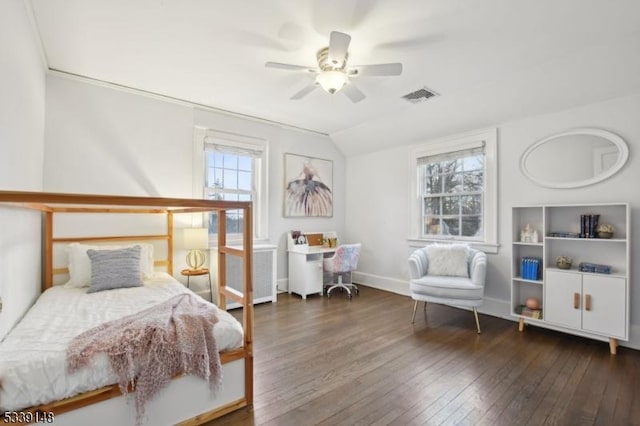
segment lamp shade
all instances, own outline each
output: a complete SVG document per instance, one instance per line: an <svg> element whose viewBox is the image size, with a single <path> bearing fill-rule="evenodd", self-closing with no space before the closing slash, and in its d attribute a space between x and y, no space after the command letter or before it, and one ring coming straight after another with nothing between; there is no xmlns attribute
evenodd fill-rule
<svg viewBox="0 0 640 426"><path fill-rule="evenodd" d="M316 78L316 83L320 84L323 89L331 94L333 94L340 90L344 86L348 80L348 76L344 72L332 70L333 71L323 71L318 74Z"/></svg>
<svg viewBox="0 0 640 426"><path fill-rule="evenodd" d="M191 249L199 249L208 248L208 228L185 228L183 231L183 240L184 248Z"/></svg>

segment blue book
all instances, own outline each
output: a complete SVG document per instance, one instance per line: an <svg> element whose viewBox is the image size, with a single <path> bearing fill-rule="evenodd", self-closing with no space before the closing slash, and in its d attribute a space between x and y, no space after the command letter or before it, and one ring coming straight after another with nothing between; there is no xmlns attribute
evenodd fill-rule
<svg viewBox="0 0 640 426"><path fill-rule="evenodd" d="M529 257L525 257L524 259L523 274L523 279L530 279L531 271L531 262Z"/></svg>

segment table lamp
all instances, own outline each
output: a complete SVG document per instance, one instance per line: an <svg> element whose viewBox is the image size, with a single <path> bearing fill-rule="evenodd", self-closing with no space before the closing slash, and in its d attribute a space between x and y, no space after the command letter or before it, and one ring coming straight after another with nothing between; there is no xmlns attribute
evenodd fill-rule
<svg viewBox="0 0 640 426"><path fill-rule="evenodd" d="M183 231L183 243L184 247L190 250L186 257L186 262L190 270L196 270L201 269L205 262L205 253L201 249L208 248L208 228L185 228Z"/></svg>

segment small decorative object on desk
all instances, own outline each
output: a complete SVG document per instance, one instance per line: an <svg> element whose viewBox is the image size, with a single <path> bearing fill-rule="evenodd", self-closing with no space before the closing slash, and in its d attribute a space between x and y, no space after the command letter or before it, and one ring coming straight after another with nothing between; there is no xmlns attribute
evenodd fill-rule
<svg viewBox="0 0 640 426"><path fill-rule="evenodd" d="M610 224L599 224L597 228L597 232L598 238L603 238L605 239L612 238L615 231L615 228Z"/></svg>
<svg viewBox="0 0 640 426"><path fill-rule="evenodd" d="M520 242L529 243L538 243L538 234L536 230L534 230L531 224L526 224L520 235Z"/></svg>
<svg viewBox="0 0 640 426"><path fill-rule="evenodd" d="M570 269L572 265L572 260L570 257L562 255L556 258L556 266L561 269Z"/></svg>

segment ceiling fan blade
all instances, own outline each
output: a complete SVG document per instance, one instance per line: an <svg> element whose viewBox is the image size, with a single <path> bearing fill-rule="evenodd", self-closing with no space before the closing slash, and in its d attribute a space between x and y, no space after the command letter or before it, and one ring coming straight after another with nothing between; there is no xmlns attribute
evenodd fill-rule
<svg viewBox="0 0 640 426"><path fill-rule="evenodd" d="M294 100L298 100L304 97L313 91L319 86L314 82L305 87L301 90L294 94L290 99Z"/></svg>
<svg viewBox="0 0 640 426"><path fill-rule="evenodd" d="M339 91L345 94L352 102L356 103L366 98L365 94L352 83L348 83Z"/></svg>
<svg viewBox="0 0 640 426"><path fill-rule="evenodd" d="M340 66L345 60L348 49L350 43L351 37L347 34L335 31L332 31L330 35L330 40L328 54L328 60L330 64Z"/></svg>
<svg viewBox="0 0 640 426"><path fill-rule="evenodd" d="M350 67L354 72L348 73L353 76L396 76L401 74L403 70L403 65L400 63L388 63L386 64L382 64L362 65Z"/></svg>
<svg viewBox="0 0 640 426"><path fill-rule="evenodd" d="M271 68L290 70L303 70L311 72L316 72L317 70L311 67L297 65L280 63L274 62L266 62L264 67Z"/></svg>

